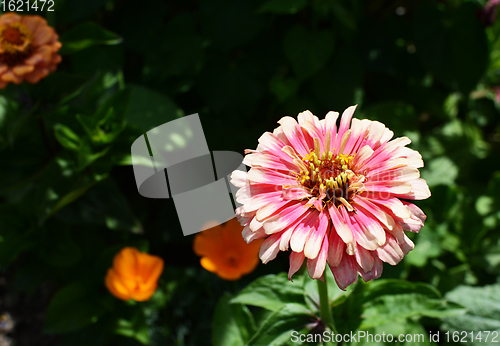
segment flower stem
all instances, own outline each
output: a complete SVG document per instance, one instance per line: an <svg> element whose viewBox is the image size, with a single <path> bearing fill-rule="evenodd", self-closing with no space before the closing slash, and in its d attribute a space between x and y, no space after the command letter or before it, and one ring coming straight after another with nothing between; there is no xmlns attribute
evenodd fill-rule
<svg viewBox="0 0 500 346"><path fill-rule="evenodd" d="M320 316L322 321L335 333L337 333L334 322L332 312L329 301L328 294L327 284L325 278L325 282L321 281L322 280L317 280L320 302Z"/></svg>

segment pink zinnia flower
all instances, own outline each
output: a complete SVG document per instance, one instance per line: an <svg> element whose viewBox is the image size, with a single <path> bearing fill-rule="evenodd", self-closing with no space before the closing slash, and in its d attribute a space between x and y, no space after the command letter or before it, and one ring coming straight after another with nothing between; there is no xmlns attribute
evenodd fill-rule
<svg viewBox="0 0 500 346"><path fill-rule="evenodd" d="M266 132L260 138L257 150L246 150L245 164L251 168L248 172L238 171L233 172L231 182L238 187L237 201L243 205L235 211L239 220L245 227L242 233L247 242L261 238L266 238L260 249L260 257L264 264L275 258L278 252L291 249L289 279L299 269L306 257L309 276L314 279L322 279L327 263L332 271L339 288L344 289L358 279L358 272L365 281L380 277L382 270L382 261L395 266L415 246L403 231L419 232L427 216L416 206L400 199L416 200L429 198L430 192L425 180L421 179L418 168L424 166L421 156L417 151L404 147L412 141L406 137L391 139L394 133L377 121L351 119L356 107L346 109L337 128L338 112L329 112L324 120L320 120L309 111L299 113L298 122L290 117L282 118L273 133Z"/></svg>

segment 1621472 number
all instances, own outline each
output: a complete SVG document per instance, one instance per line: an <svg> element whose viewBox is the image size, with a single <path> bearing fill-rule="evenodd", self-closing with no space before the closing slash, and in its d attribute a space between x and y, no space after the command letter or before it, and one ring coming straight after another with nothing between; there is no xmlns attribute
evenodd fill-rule
<svg viewBox="0 0 500 346"><path fill-rule="evenodd" d="M54 0L32 0L31 2L28 0L1 0L0 5L3 11L20 12L32 10L37 11L54 11L53 7L54 5Z"/></svg>

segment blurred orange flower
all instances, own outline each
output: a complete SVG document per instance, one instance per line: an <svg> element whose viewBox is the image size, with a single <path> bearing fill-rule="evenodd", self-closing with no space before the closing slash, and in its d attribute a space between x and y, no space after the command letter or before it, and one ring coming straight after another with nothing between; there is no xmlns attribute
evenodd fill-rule
<svg viewBox="0 0 500 346"><path fill-rule="evenodd" d="M236 280L253 271L259 263L259 249L263 239L247 244L242 237L243 228L239 223L235 217L224 224L211 228L196 235L193 246L195 252L198 256L202 256L200 262L203 268L218 275L221 278L227 280Z"/></svg>
<svg viewBox="0 0 500 346"><path fill-rule="evenodd" d="M13 13L7 13L0 16L0 88L5 88L8 83L20 84L24 80L34 84L52 72L56 70L56 66L61 60L61 56L57 53L61 46L58 35L53 28L47 25L47 21L43 18L37 15L27 15L23 16Z"/></svg>
<svg viewBox="0 0 500 346"><path fill-rule="evenodd" d="M163 270L164 261L159 257L140 252L135 247L126 247L114 256L113 267L108 270L105 280L106 288L116 297L123 300L127 300L132 299L138 301L146 301L153 295L157 287L157 281Z"/></svg>

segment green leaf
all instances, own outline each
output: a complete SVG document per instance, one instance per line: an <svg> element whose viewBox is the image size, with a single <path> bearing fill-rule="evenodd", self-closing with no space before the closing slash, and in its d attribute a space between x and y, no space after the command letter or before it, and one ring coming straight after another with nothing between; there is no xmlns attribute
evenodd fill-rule
<svg viewBox="0 0 500 346"><path fill-rule="evenodd" d="M272 274L258 278L240 292L231 302L261 307L268 310L275 311L290 303L304 304L303 287L300 279L293 282L289 281L285 273L281 273L277 275Z"/></svg>
<svg viewBox="0 0 500 346"><path fill-rule="evenodd" d="M101 104L118 90L124 88L123 73L120 71L114 71L98 72L94 69L92 76L86 79L86 81L75 90L73 90L62 99L59 103L59 105L63 105L70 104L78 108L92 113L96 110L96 106Z"/></svg>
<svg viewBox="0 0 500 346"><path fill-rule="evenodd" d="M109 146L100 151L94 152L91 144L87 137L82 140L82 141L77 154L78 170L82 170L107 153L109 149Z"/></svg>
<svg viewBox="0 0 500 346"><path fill-rule="evenodd" d="M297 80L292 78L284 78L276 76L271 79L269 83L269 88L271 92L275 95L277 99L281 102L285 101L296 94L298 90L299 84Z"/></svg>
<svg viewBox="0 0 500 346"><path fill-rule="evenodd" d="M79 150L80 146L80 140L79 136L75 133L68 127L62 124L55 124L54 127L54 132L55 136L58 141L64 148L75 151Z"/></svg>
<svg viewBox="0 0 500 346"><path fill-rule="evenodd" d="M98 182L96 181L95 181L88 184L71 191L66 194L59 199L57 201L53 206L50 211L46 217L47 218L51 216L65 206L73 202L82 196L93 186Z"/></svg>
<svg viewBox="0 0 500 346"><path fill-rule="evenodd" d="M359 282L345 301L333 310L338 331L344 333L356 330L372 330L390 324L395 330L405 328L409 320L416 321L423 317L439 318L465 313L462 308L453 303L449 303L442 299L438 290L429 284L408 282L404 280L390 279L380 279L369 283Z"/></svg>
<svg viewBox="0 0 500 346"><path fill-rule="evenodd" d="M256 329L253 317L247 307L241 304L231 304L232 296L226 293L219 301L216 307L212 325L212 345L217 346L238 346L246 344L251 336L254 334Z"/></svg>
<svg viewBox="0 0 500 346"><path fill-rule="evenodd" d="M43 331L50 334L65 333L79 329L91 323L96 322L99 316L103 313L104 309L97 301L96 297L91 296L83 284L77 283L72 283L59 290L52 299L48 308Z"/></svg>
<svg viewBox="0 0 500 346"><path fill-rule="evenodd" d="M318 318L304 306L299 304L290 303L273 312L263 323L247 345L266 345L270 346L287 345L297 345L297 343L292 342L291 337L294 331L300 334L305 334L313 328L318 321Z"/></svg>
<svg viewBox="0 0 500 346"><path fill-rule="evenodd" d="M457 166L451 159L446 156L443 156L432 159L426 166L426 168L422 169L422 178L426 180L427 183L430 187L442 184L443 185L453 185L455 182L455 180L458 176L459 170Z"/></svg>
<svg viewBox="0 0 500 346"><path fill-rule="evenodd" d="M38 225L42 225L47 219L64 207L70 204L82 196L100 180L88 176L78 179L78 181L73 181L71 174L64 176L62 170L55 161L46 166L44 170L40 172L40 176L36 183L36 187L31 193L27 195L23 201L24 205L29 208L33 208L36 212L38 220ZM57 179L57 184L54 184L55 179Z"/></svg>
<svg viewBox="0 0 500 346"><path fill-rule="evenodd" d="M333 33L330 31L322 30L313 32L309 32L305 27L297 25L291 28L284 38L283 47L286 56L290 62L295 73L300 79L308 78L321 70L326 64L333 52L335 41Z"/></svg>
<svg viewBox="0 0 500 346"><path fill-rule="evenodd" d="M44 100L44 102L54 102L58 103L67 98L72 94L81 88L87 79L83 76L61 71L55 71L44 78L44 88L38 88L34 85L32 86L33 90L33 98ZM46 110L51 113L54 111L52 107Z"/></svg>
<svg viewBox="0 0 500 346"><path fill-rule="evenodd" d="M134 317L132 320L128 320L121 318L116 322L116 326L113 333L135 339L141 343L145 345L150 345L149 327L145 322L141 312L139 311Z"/></svg>
<svg viewBox="0 0 500 346"><path fill-rule="evenodd" d="M463 314L465 310L453 304L449 305L440 299L436 299L420 293L409 292L402 294L397 294L385 295L366 303L363 313L364 317L360 328L365 329L406 320L406 319L426 317L441 318Z"/></svg>
<svg viewBox="0 0 500 346"><path fill-rule="evenodd" d="M451 118L456 118L459 112L459 109L460 103L463 99L462 95L459 93L455 92L448 95L443 105L443 109L446 114Z"/></svg>
<svg viewBox="0 0 500 346"><path fill-rule="evenodd" d="M491 196L487 196L483 195L477 198L475 205L476 210L480 216L485 216L495 211L494 206L495 201L494 200Z"/></svg>
<svg viewBox="0 0 500 346"><path fill-rule="evenodd" d="M429 297L438 299L442 296L439 291L434 286L424 283L417 283L396 279L379 279L381 280L372 281L366 285L366 289L364 290L362 295L364 301L369 301L384 295L399 294L410 293L410 292L422 294Z"/></svg>
<svg viewBox="0 0 500 346"><path fill-rule="evenodd" d="M307 4L307 0L270 0L265 3L260 7L259 12L267 12L279 14L294 14L302 10Z"/></svg>
<svg viewBox="0 0 500 346"><path fill-rule="evenodd" d="M115 140L118 135L122 132L126 125L126 120L130 97L130 89L125 89L117 92L102 104L94 115L90 116L81 115L77 115L77 118L88 134L92 142L97 145L109 144Z"/></svg>
<svg viewBox="0 0 500 346"><path fill-rule="evenodd" d="M500 283L481 287L459 286L446 294L445 298L467 308L467 313L463 315L450 317L446 318L441 326L441 330L453 332L462 331L475 332L474 335L479 332L483 332L483 339L485 335L484 331L488 331L500 333ZM496 342L492 340L492 335L490 335L489 340L485 342L485 338L481 341L475 339L471 342L470 338L466 338L465 344L470 345L496 345L498 342L498 337Z"/></svg>
<svg viewBox="0 0 500 346"><path fill-rule="evenodd" d="M463 314L465 311L455 304L450 304L443 300L439 292L433 286L422 283L414 283L402 280L389 279L387 280L379 280L365 285L366 288L362 294L363 314L363 318L361 322L360 329L364 330L392 323L392 324L405 323L409 318L414 320L425 316L429 317L438 318Z"/></svg>
<svg viewBox="0 0 500 346"><path fill-rule="evenodd" d="M444 223L439 225L430 225L426 224L426 232L420 232L417 236L414 249L406 256L404 260L412 265L420 267L425 266L430 258L435 258L441 255L444 251L442 243L445 241L449 242L452 238L447 231L448 224Z"/></svg>
<svg viewBox="0 0 500 346"><path fill-rule="evenodd" d="M97 45L115 45L122 42L122 38L116 34L103 28L97 24L92 22L85 22L78 25L69 30L62 35L60 39L62 46L60 53L64 55L69 54Z"/></svg>
<svg viewBox="0 0 500 346"><path fill-rule="evenodd" d="M336 1L334 2L330 2L333 12L336 21L338 21L343 24L344 27L348 29L353 31L357 29L356 16L356 7L360 6L354 1L344 1L344 4L342 4L342 1Z"/></svg>
<svg viewBox="0 0 500 346"><path fill-rule="evenodd" d="M167 122L178 118L184 116L184 112L168 97L156 91L137 85L133 85L129 87L130 89L130 105L127 114L127 121L129 124L137 127L143 131L146 132L153 128L161 125Z"/></svg>
<svg viewBox="0 0 500 346"><path fill-rule="evenodd" d="M34 123L36 120L34 116L39 109L37 103L29 106L24 106L14 100L18 98L8 97L0 97L0 126L1 130L0 135L0 148L10 145L11 147L22 138L24 141L29 140L25 137L27 132L31 131L30 125ZM19 146L16 148L20 148L23 146Z"/></svg>

